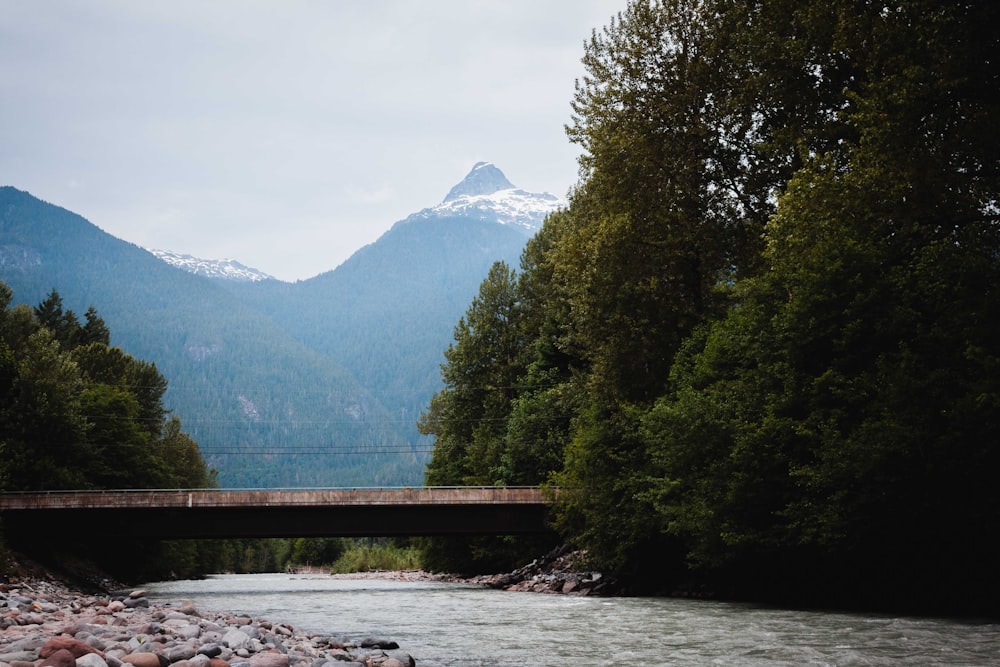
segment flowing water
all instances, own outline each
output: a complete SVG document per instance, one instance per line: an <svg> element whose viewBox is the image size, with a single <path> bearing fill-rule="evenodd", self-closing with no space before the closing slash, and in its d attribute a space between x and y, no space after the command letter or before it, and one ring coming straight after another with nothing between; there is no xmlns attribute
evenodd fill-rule
<svg viewBox="0 0 1000 667"><path fill-rule="evenodd" d="M205 580L155 583L147 587L153 601L191 600L202 610L240 613L288 623L305 631L356 640L372 636L395 641L423 667L465 666L758 665L965 665L1000 665L1000 624L992 622L787 610L740 604L659 598L593 598L498 591L457 584L366 579L336 579L320 575L216 575Z"/></svg>

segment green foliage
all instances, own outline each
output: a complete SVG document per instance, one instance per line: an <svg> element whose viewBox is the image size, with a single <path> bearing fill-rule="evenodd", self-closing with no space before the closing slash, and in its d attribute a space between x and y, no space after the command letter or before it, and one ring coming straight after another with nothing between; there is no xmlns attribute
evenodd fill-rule
<svg viewBox="0 0 1000 667"><path fill-rule="evenodd" d="M161 400L168 386L155 367L108 345L109 331L95 309L88 309L85 325L63 307L61 297L54 290L36 309L11 305L14 293L0 281L0 462L0 491L56 489L159 488L197 488L215 485L213 473L207 470L196 443L182 431L178 417L168 419ZM120 577L132 580L166 575L191 576L202 570L197 544L153 543L138 546L123 559L110 550L77 543L68 546L43 544L26 535L10 535L11 540L37 557L66 561L75 552L97 553L96 562ZM51 553L52 548L70 548L67 553Z"/></svg>
<svg viewBox="0 0 1000 667"><path fill-rule="evenodd" d="M875 5L840 2L705 2L636 0L587 44L568 135L583 147L581 178L566 210L551 216L523 255L517 294L520 356L513 366L469 345L469 355L449 355L445 378L504 371L518 390L513 396L467 395L468 444L480 427L501 447L485 457L450 448L446 431L432 430L439 450L466 479L484 459L501 462L502 480L552 480L561 487L556 518L564 537L588 549L595 564L635 580L669 585L697 575L728 593L771 597L801 591L812 601L971 610L999 593L991 567L999 554L984 528L1000 520L1000 499L989 477L999 464L993 441L1000 412L998 294L1000 263L1000 109L992 92L1000 81L995 59L997 7L987 2L944 5L917 0ZM429 415L453 398L448 382Z"/></svg>
<svg viewBox="0 0 1000 667"><path fill-rule="evenodd" d="M61 297L54 291L32 312L20 307L9 308L13 295L8 286L2 284L3 296L0 312L0 342L2 355L4 407L0 415L3 427L0 481L4 490L112 488L173 488L189 484L206 487L212 480L193 440L180 431L180 421L175 417L166 423L162 399L168 385L155 367L107 345L108 329L94 309L89 309L83 326L71 311L63 311Z"/></svg>
<svg viewBox="0 0 1000 667"><path fill-rule="evenodd" d="M391 542L376 542L355 540L349 544L332 564L330 569L331 573L338 574L376 571L399 571L420 569L421 565L420 551L414 546L401 546Z"/></svg>
<svg viewBox="0 0 1000 667"><path fill-rule="evenodd" d="M342 555L347 547L347 541L341 538L297 538L292 541L288 562L288 566L320 566L329 565L337 561Z"/></svg>
<svg viewBox="0 0 1000 667"><path fill-rule="evenodd" d="M429 411L422 416L420 427L422 433L435 436L439 444L428 466L426 481L428 485L484 485L503 484L500 454L504 439L504 420L517 393L518 362L521 345L518 323L519 313L515 273L499 261L491 269L476 298L455 329L455 341L445 353L447 363L442 366L442 376L446 386L433 397Z"/></svg>

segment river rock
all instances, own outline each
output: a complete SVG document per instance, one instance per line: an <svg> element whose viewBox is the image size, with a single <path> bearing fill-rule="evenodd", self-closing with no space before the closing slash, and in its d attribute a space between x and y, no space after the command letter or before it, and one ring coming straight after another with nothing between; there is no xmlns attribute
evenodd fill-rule
<svg viewBox="0 0 1000 667"><path fill-rule="evenodd" d="M39 663L39 667L76 667L76 657L68 650L64 649L60 649L53 652Z"/></svg>
<svg viewBox="0 0 1000 667"><path fill-rule="evenodd" d="M185 600L181 601L177 608L177 611L182 614L189 616L200 617L201 615L195 606L190 600Z"/></svg>
<svg viewBox="0 0 1000 667"><path fill-rule="evenodd" d="M170 663L175 663L184 660L189 660L197 654L193 646L182 644L164 650L163 654Z"/></svg>
<svg viewBox="0 0 1000 667"><path fill-rule="evenodd" d="M99 655L96 653L88 653L76 659L76 667L109 667L108 663Z"/></svg>
<svg viewBox="0 0 1000 667"><path fill-rule="evenodd" d="M121 658L122 662L138 667L161 667L160 657L156 654L151 652L139 652L125 655Z"/></svg>
<svg viewBox="0 0 1000 667"><path fill-rule="evenodd" d="M287 655L276 651L266 651L253 655L250 659L250 663L251 667L289 667L289 659Z"/></svg>
<svg viewBox="0 0 1000 667"><path fill-rule="evenodd" d="M335 641L328 636L297 634L292 626L244 616L217 614L202 615L190 602L177 607L154 605L143 591L112 599L81 596L44 582L32 582L30 596L17 597L17 590L5 591L0 600L0 667L345 667L414 666L411 656L401 652L388 653L399 645L386 639L366 638L364 650L355 639L344 638Z"/></svg>
<svg viewBox="0 0 1000 667"><path fill-rule="evenodd" d="M98 653L98 650L86 643L77 639L64 636L57 636L47 641L39 650L38 656L43 659L47 658L59 650L66 650L73 654L74 659L90 653Z"/></svg>
<svg viewBox="0 0 1000 667"><path fill-rule="evenodd" d="M251 637L243 631L239 629L231 629L223 635L221 642L224 645L235 651L242 649L248 649L251 645Z"/></svg>
<svg viewBox="0 0 1000 667"><path fill-rule="evenodd" d="M14 651L7 653L0 654L0 662L11 664L15 662L33 662L37 660L39 656L39 652L36 648L35 650L24 650Z"/></svg>
<svg viewBox="0 0 1000 667"><path fill-rule="evenodd" d="M416 667L416 660L408 653L401 651L388 651L388 656L401 662L406 667Z"/></svg>
<svg viewBox="0 0 1000 667"><path fill-rule="evenodd" d="M169 630L176 639L189 640L196 639L202 635L202 629L198 625L179 619L171 619L163 622L162 627Z"/></svg>
<svg viewBox="0 0 1000 667"><path fill-rule="evenodd" d="M220 655L224 648L217 643L212 642L204 644L198 648L197 653L207 656L209 658L214 658Z"/></svg>

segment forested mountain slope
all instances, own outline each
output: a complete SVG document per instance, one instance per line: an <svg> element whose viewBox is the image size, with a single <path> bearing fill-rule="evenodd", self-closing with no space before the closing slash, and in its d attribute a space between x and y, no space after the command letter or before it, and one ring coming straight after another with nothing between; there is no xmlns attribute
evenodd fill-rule
<svg viewBox="0 0 1000 667"><path fill-rule="evenodd" d="M81 314L90 306L96 307L113 332L113 344L138 357L152 360L170 383L164 403L184 416L185 428L199 444L209 464L218 467L220 485L264 486L415 483L421 478L422 464L385 410L343 367L294 340L265 316L247 307L217 283L170 266L139 247L110 236L79 216L8 186L0 189L0 277L13 289L16 300L35 305L56 288L68 308Z"/></svg>
<svg viewBox="0 0 1000 667"><path fill-rule="evenodd" d="M184 416L186 428L201 446L207 461L218 468L222 486L300 486L421 484L428 446L415 427L419 414L441 382L439 368L456 322L495 260L515 264L527 240L561 201L552 195L529 193L515 188L493 164L480 163L437 205L413 214L331 272L293 284L272 280L243 282L193 275L200 263L183 260L181 269L134 245L112 237L79 216L10 187L0 189L0 277L10 285L19 301L35 305L56 288L69 308L81 313L93 304L115 332L112 343L135 355L153 360L171 383L165 402Z"/></svg>
<svg viewBox="0 0 1000 667"><path fill-rule="evenodd" d="M552 195L529 193L515 189L495 166L481 162L448 194L442 204L419 211L397 223L376 242L362 248L334 270L305 281L289 284L272 281L225 284L248 304L266 314L288 334L350 370L417 439L416 420L440 382L440 365L456 324L495 260L516 266L526 241L561 202Z"/></svg>

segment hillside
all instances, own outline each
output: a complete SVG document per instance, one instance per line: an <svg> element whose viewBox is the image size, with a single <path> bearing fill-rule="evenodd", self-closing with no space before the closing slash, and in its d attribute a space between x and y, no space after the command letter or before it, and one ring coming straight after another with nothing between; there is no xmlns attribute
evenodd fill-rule
<svg viewBox="0 0 1000 667"><path fill-rule="evenodd" d="M67 307L81 314L92 304L113 330L113 344L138 357L154 361L171 385L164 401L182 419L185 429L198 441L208 462L219 469L223 486L356 485L419 481L422 465L383 406L342 367L291 338L265 316L245 306L215 281L169 266L141 248L108 235L82 217L8 186L0 189L0 278L12 287L16 301L36 305L53 289L58 290Z"/></svg>
<svg viewBox="0 0 1000 667"><path fill-rule="evenodd" d="M166 400L201 446L208 462L218 468L223 486L351 486L422 483L428 445L414 425L440 382L439 368L456 324L494 261L503 260L515 267L525 243L560 201L554 195L529 193L514 187L494 165L479 162L439 205L414 213L330 272L294 284L273 280L232 280L231 261L214 263L160 251L155 254L109 235L81 217L7 186L0 191L0 278L13 288L16 301L35 305L56 288L67 306L80 314L93 304L115 334L112 342L134 355L154 361L171 384Z"/></svg>

